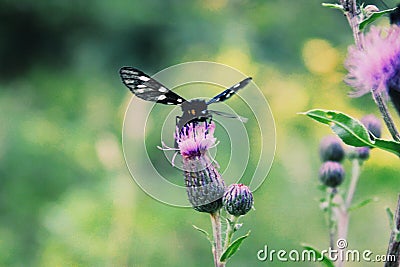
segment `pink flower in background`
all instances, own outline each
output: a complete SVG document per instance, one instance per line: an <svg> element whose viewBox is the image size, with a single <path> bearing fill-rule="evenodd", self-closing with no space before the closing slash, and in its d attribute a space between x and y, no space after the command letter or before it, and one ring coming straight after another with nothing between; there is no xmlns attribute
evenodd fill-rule
<svg viewBox="0 0 400 267"><path fill-rule="evenodd" d="M351 46L348 51L348 55L345 64L345 66L349 72L345 79L346 83L355 89L350 95L357 97L364 95L374 89L377 93L383 93L386 97L390 90L395 90L400 91L400 26L393 25L389 28L381 28L372 26L370 30L364 37L364 46L362 50L355 46Z"/></svg>

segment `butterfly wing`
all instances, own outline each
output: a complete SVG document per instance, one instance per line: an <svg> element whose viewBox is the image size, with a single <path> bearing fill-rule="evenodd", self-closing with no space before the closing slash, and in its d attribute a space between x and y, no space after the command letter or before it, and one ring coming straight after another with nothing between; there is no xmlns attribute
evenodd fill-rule
<svg viewBox="0 0 400 267"><path fill-rule="evenodd" d="M131 67L122 67L119 72L123 83L138 97L145 100L164 104L173 105L179 105L186 100L177 94L173 92L163 85L138 69Z"/></svg>
<svg viewBox="0 0 400 267"><path fill-rule="evenodd" d="M240 89L246 86L252 79L253 78L249 77L245 79L231 87L227 89L221 93L217 95L213 98L207 102L207 105L217 102L220 102L224 101L228 99L233 95Z"/></svg>

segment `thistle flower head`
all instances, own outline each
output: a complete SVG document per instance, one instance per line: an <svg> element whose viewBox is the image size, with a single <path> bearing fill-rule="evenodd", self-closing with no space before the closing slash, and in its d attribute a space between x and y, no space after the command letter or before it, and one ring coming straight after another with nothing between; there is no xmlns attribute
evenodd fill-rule
<svg viewBox="0 0 400 267"><path fill-rule="evenodd" d="M357 97L361 96L373 90L380 93L388 94L389 87L395 87L400 92L400 80L398 77L400 73L400 27L394 24L389 28L385 28L371 27L370 31L364 36L364 46L362 50L355 46L351 46L348 51L348 55L345 64L345 66L349 72L345 79L346 83L354 88L354 92L350 95Z"/></svg>
<svg viewBox="0 0 400 267"><path fill-rule="evenodd" d="M222 207L222 197L225 190L225 184L216 167L213 165L206 152L217 142L213 135L215 127L215 124L210 120L194 120L186 124L181 128L177 128L175 134L175 139L182 156L186 190L189 201L194 209L200 212L214 213Z"/></svg>
<svg viewBox="0 0 400 267"><path fill-rule="evenodd" d="M176 128L175 137L177 143L181 154L185 158L189 158L198 157L204 155L214 144L215 146L216 139L213 134L214 134L215 125L214 122L205 120L204 122L198 121L193 121L189 123L184 125L182 129Z"/></svg>
<svg viewBox="0 0 400 267"><path fill-rule="evenodd" d="M343 182L345 174L344 168L343 167L340 163L332 161L328 161L324 163L323 163L320 169L319 174L319 178L322 183L323 184L329 187L330 187L334 188L338 186Z"/></svg>
<svg viewBox="0 0 400 267"><path fill-rule="evenodd" d="M321 159L323 162L328 161L334 161L339 162L343 160L345 154L341 141L338 137L334 136L325 136L321 141L319 150Z"/></svg>
<svg viewBox="0 0 400 267"><path fill-rule="evenodd" d="M253 204L253 196L250 190L246 185L240 184L231 184L227 189L224 194L222 201L224 206L228 213L235 216L239 216L244 215L252 208Z"/></svg>

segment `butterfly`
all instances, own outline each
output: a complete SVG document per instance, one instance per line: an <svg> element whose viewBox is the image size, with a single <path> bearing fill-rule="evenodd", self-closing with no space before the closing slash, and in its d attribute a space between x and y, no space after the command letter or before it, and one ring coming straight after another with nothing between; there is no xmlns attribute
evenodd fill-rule
<svg viewBox="0 0 400 267"><path fill-rule="evenodd" d="M172 91L162 84L140 70L132 67L122 67L119 72L122 81L130 90L134 94L138 97L144 100L169 105L180 105L182 110L182 116L176 116L176 126L180 129L182 129L184 125L193 121L204 121L211 118L213 114L231 118L236 118L244 122L248 119L239 116L219 111L209 110L208 106L213 103L222 102L230 98L239 90L247 85L252 79L251 77L246 78L238 83L225 90L211 99L207 101L203 99L199 99L187 100Z"/></svg>

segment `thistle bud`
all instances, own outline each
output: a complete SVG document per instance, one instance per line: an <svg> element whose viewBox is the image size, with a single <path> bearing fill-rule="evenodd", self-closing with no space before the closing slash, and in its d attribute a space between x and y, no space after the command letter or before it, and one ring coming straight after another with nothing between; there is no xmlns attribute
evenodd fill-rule
<svg viewBox="0 0 400 267"><path fill-rule="evenodd" d="M237 217L245 214L252 208L253 204L253 196L249 188L242 184L231 184L227 189L224 194L222 201L224 206L228 213Z"/></svg>
<svg viewBox="0 0 400 267"><path fill-rule="evenodd" d="M374 13L379 12L379 9L374 5L367 5L366 7L365 5L364 11L367 17L369 17Z"/></svg>
<svg viewBox="0 0 400 267"><path fill-rule="evenodd" d="M338 137L334 136L325 136L321 141L319 150L321 159L323 162L330 161L334 161L339 162L343 160L345 153L341 143L341 141Z"/></svg>
<svg viewBox="0 0 400 267"><path fill-rule="evenodd" d="M334 188L338 186L342 183L344 179L345 173L344 169L340 163L332 161L328 161L324 163L323 163L320 169L319 174L319 178L322 183L327 186L330 187Z"/></svg>
<svg viewBox="0 0 400 267"><path fill-rule="evenodd" d="M357 147L356 146L355 151L357 158L358 158L362 160L367 160L369 158L370 154L370 148L368 147Z"/></svg>
<svg viewBox="0 0 400 267"><path fill-rule="evenodd" d="M361 122L370 133L372 133L373 136L379 138L381 137L381 130L382 126L380 121L377 117L372 114L370 114L361 118ZM372 136L371 138L373 138Z"/></svg>

